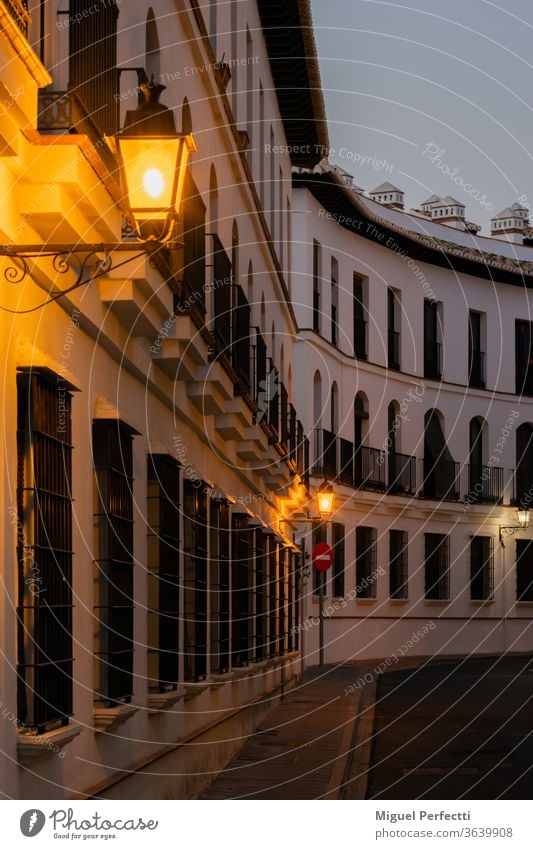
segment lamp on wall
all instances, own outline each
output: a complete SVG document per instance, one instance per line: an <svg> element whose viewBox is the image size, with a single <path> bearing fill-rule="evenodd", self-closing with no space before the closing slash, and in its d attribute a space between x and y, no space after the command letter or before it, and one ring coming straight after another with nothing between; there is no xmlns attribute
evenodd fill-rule
<svg viewBox="0 0 533 849"><path fill-rule="evenodd" d="M527 508L518 507L516 513L516 519L518 523L515 525L499 526L499 540L502 545L504 545L504 536L511 536L520 531L529 527L530 521L530 510Z"/></svg>
<svg viewBox="0 0 533 849"><path fill-rule="evenodd" d="M122 251L152 254L165 248L170 249L173 243L174 227L182 199L189 154L197 149L192 134L178 134L176 130L173 111L159 102L160 94L166 87L152 81L140 86L144 101L135 109L127 112L123 130L113 136L106 137L106 141L117 158L117 175L121 190L121 205L133 225L139 240L94 244L80 242L73 244L50 244L0 245L0 256L13 258L13 264L4 269L4 278L11 283L21 283L30 271L29 263L39 259L51 259L56 273L63 274L74 269L77 275L69 290L82 283L95 279L113 268L113 253ZM97 270L86 278L87 268L96 261Z"/></svg>

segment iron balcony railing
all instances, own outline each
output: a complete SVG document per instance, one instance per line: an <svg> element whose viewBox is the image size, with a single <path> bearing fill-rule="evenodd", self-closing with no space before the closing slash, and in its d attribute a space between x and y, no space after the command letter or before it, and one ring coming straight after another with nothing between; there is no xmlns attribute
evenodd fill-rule
<svg viewBox="0 0 533 849"><path fill-rule="evenodd" d="M480 503L501 504L503 500L504 479L503 474L503 468L493 467L485 465L474 465L472 464L468 466L468 484L469 490L467 499L471 503Z"/></svg>
<svg viewBox="0 0 533 849"><path fill-rule="evenodd" d="M485 353L479 350L470 351L469 362L469 385L472 387L485 388L485 360L486 356Z"/></svg>
<svg viewBox="0 0 533 849"><path fill-rule="evenodd" d="M391 452L388 456L388 489L390 493L397 494L413 494L416 490L416 457L395 452Z"/></svg>
<svg viewBox="0 0 533 849"><path fill-rule="evenodd" d="M442 500L458 500L460 492L459 478L460 470L459 462L440 459L435 462L432 458L426 458L424 464L423 497Z"/></svg>
<svg viewBox="0 0 533 849"><path fill-rule="evenodd" d="M314 431L315 451L315 457L312 470L314 474L321 475L330 479L335 479L337 476L337 456L338 440L336 434L324 429L317 429Z"/></svg>
<svg viewBox="0 0 533 849"><path fill-rule="evenodd" d="M354 486L354 446L352 442L343 438L339 438L339 443L340 463L338 479L340 483L350 486Z"/></svg>
<svg viewBox="0 0 533 849"><path fill-rule="evenodd" d="M390 330L388 332L388 368L398 370L400 369L400 333L396 331Z"/></svg>
<svg viewBox="0 0 533 849"><path fill-rule="evenodd" d="M424 377L431 379L440 379L442 375L442 343L426 340L424 344Z"/></svg>
<svg viewBox="0 0 533 849"><path fill-rule="evenodd" d="M384 451L366 446L359 446L354 453L354 485L359 488L383 491L385 487L386 455Z"/></svg>

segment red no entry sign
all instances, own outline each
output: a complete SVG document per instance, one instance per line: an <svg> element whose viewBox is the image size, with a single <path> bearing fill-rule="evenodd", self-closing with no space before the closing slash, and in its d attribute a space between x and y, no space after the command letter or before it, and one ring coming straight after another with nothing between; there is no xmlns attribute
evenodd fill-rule
<svg viewBox="0 0 533 849"><path fill-rule="evenodd" d="M318 571L325 572L332 566L333 560L333 553L331 547L326 543L318 543L314 548L312 552L312 560L313 564Z"/></svg>

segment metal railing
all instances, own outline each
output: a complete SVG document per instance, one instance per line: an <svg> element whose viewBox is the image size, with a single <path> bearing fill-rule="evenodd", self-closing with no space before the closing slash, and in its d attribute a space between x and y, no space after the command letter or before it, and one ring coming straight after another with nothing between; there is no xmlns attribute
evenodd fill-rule
<svg viewBox="0 0 533 849"><path fill-rule="evenodd" d="M314 474L321 475L330 479L336 479L338 466L337 460L338 440L337 435L324 429L317 429L314 431L315 453L313 466L312 470Z"/></svg>
<svg viewBox="0 0 533 849"><path fill-rule="evenodd" d="M502 503L504 484L503 468L493 467L485 465L476 465L472 464L468 466L468 494L467 499L472 503L487 503L498 504Z"/></svg>
<svg viewBox="0 0 533 849"><path fill-rule="evenodd" d="M424 468L423 497L442 500L458 500L460 492L459 478L460 470L459 462L440 459L435 462L433 459L424 459Z"/></svg>
<svg viewBox="0 0 533 849"><path fill-rule="evenodd" d="M416 457L394 452L388 454L388 489L390 493L397 494L413 494L416 490Z"/></svg>
<svg viewBox="0 0 533 849"><path fill-rule="evenodd" d="M386 489L385 482L386 455L383 450L373 448L366 446L361 446L354 451L354 485L359 488L378 490L382 491Z"/></svg>

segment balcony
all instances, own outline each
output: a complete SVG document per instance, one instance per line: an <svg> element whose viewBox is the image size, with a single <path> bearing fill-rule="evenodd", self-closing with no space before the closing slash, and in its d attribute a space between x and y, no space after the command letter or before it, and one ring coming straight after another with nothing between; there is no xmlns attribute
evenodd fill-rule
<svg viewBox="0 0 533 849"><path fill-rule="evenodd" d="M424 468L423 497L428 498L446 501L455 501L459 499L460 490L459 481L460 468L458 463L450 460L440 459L435 462L431 459L424 459Z"/></svg>
<svg viewBox="0 0 533 849"><path fill-rule="evenodd" d="M400 333L396 331L390 330L388 332L388 369L400 370Z"/></svg>
<svg viewBox="0 0 533 849"><path fill-rule="evenodd" d="M416 458L412 456L394 452L396 453L389 453L388 460L388 491L392 494L399 494L412 495L416 490Z"/></svg>
<svg viewBox="0 0 533 849"><path fill-rule="evenodd" d="M362 319L354 319L354 337L353 341L354 349L354 354L357 359L367 360L366 333L366 328L367 322Z"/></svg>
<svg viewBox="0 0 533 849"><path fill-rule="evenodd" d="M354 451L354 485L358 488L380 491L386 491L385 479L386 455L383 450L373 448L365 446L361 446Z"/></svg>
<svg viewBox="0 0 533 849"><path fill-rule="evenodd" d="M486 356L484 352L475 349L474 351L470 351L469 364L469 387L485 389L485 360Z"/></svg>
<svg viewBox="0 0 533 849"><path fill-rule="evenodd" d="M439 380L442 376L442 345L441 343L428 340L425 340L424 347L424 376L429 379Z"/></svg>
<svg viewBox="0 0 533 849"><path fill-rule="evenodd" d="M348 440L341 438L339 439L340 461L340 465L338 479L339 483L340 483L353 487L354 483L354 446L352 442Z"/></svg>
<svg viewBox="0 0 533 849"><path fill-rule="evenodd" d="M30 16L28 12L28 5L27 0L4 0L4 3L15 23L26 38L28 36L28 32L30 20Z"/></svg>
<svg viewBox="0 0 533 849"><path fill-rule="evenodd" d="M504 487L503 472L503 468L499 468L483 465L468 465L469 490L467 500L471 503L501 504L503 501L503 491Z"/></svg>

